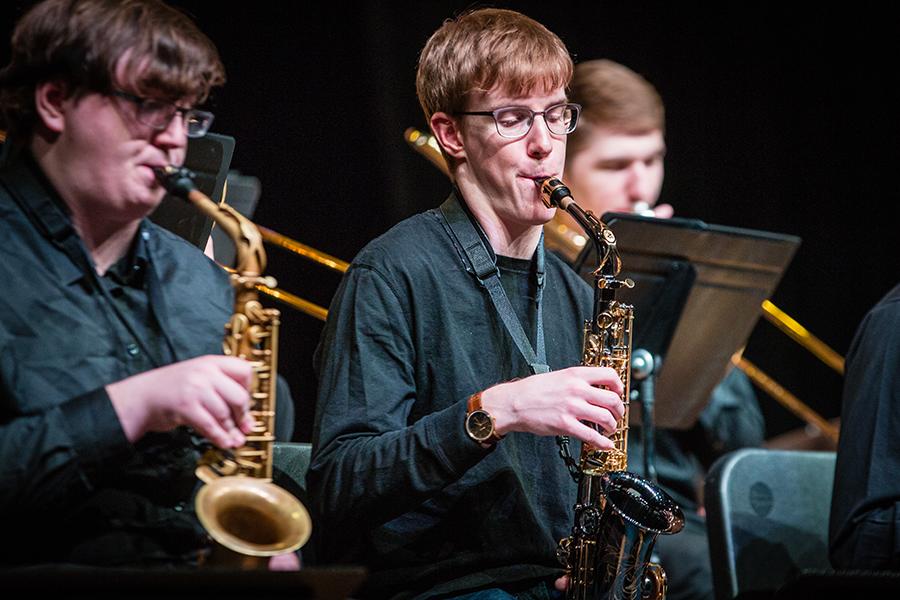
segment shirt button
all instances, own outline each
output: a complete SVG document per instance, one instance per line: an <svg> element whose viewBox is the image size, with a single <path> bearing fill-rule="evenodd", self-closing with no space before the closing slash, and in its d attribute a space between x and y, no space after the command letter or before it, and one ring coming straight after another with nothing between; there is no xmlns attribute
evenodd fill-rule
<svg viewBox="0 0 900 600"><path fill-rule="evenodd" d="M132 357L137 357L140 353L140 349L135 343L131 343L126 346L126 350L128 354Z"/></svg>

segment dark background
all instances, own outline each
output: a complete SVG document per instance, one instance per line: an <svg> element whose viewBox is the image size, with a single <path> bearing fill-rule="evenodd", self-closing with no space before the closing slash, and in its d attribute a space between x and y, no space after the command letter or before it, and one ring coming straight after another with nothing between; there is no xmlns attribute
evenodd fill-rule
<svg viewBox="0 0 900 600"><path fill-rule="evenodd" d="M757 4L732 8L691 3L497 2L491 5L517 9L541 21L564 40L576 61L605 57L630 65L657 86L667 106L667 173L662 200L674 204L677 215L715 223L797 235L804 241L772 300L841 354L845 354L860 318L900 279L897 217L900 25L887 8L827 11ZM442 20L472 5L467 2L400 2L320 3L254 2L225 8L223 3L179 1L218 46L230 80L209 102L217 117L213 130L237 138L232 167L261 180L263 192L255 221L348 261L363 245L408 215L440 204L450 187L445 177L408 147L402 136L406 127L426 128L413 88L418 51ZM745 355L828 418L839 415L841 378L766 323L759 322ZM296 439L308 440L315 397L311 358L322 324L283 306L280 370L292 385L298 413ZM340 277L272 248L269 271L285 288L326 306ZM760 392L770 435L802 426L802 422ZM28 2L8 1L0 9L3 64L7 62L9 31Z"/></svg>

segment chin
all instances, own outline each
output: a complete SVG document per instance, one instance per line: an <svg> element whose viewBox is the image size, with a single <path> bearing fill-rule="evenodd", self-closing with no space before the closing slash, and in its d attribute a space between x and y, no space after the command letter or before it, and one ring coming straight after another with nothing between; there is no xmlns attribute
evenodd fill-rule
<svg viewBox="0 0 900 600"><path fill-rule="evenodd" d="M542 226L551 221L556 213L557 208L547 208L541 204L541 206L537 208L527 217L527 224L531 226Z"/></svg>
<svg viewBox="0 0 900 600"><path fill-rule="evenodd" d="M158 189L146 190L141 194L133 196L129 205L136 218L143 218L153 212L161 203L165 194L165 190L159 187Z"/></svg>
<svg viewBox="0 0 900 600"><path fill-rule="evenodd" d="M555 216L558 209L556 208L552 208L548 209L544 209L540 216L541 221L541 225L545 224L551 221Z"/></svg>
<svg viewBox="0 0 900 600"><path fill-rule="evenodd" d="M162 202L165 195L164 190L159 193L154 195L144 204L148 209L148 214L156 209Z"/></svg>

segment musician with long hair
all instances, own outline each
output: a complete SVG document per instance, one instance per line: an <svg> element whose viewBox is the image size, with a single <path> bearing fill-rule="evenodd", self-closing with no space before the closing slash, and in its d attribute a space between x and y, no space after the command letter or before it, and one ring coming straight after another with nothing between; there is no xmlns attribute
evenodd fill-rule
<svg viewBox="0 0 900 600"><path fill-rule="evenodd" d="M211 545L192 510L199 437L225 449L242 445L253 421L247 413L251 366L238 358L221 356L222 331L235 301L226 275L198 249L145 219L165 195L152 169L183 162L188 138L205 135L213 115L198 108L224 77L223 66L211 41L182 13L156 0L47 0L23 15L13 35L11 61L0 74L0 108L8 135L0 178L0 277L5 292L0 297L0 516L4 532L28 532L7 538L0 564L75 563L98 565L179 565L196 563Z"/></svg>
<svg viewBox="0 0 900 600"><path fill-rule="evenodd" d="M606 450L623 410L621 380L610 367L580 367L583 322L592 312L592 290L557 257L543 250L542 227L555 213L543 205L535 180L562 175L567 137L576 127L579 109L566 95L573 63L561 40L536 21L513 11L482 8L447 21L427 41L419 60L417 91L424 113L450 166L453 190L444 205L405 220L369 245L356 257L333 300L317 356L319 392L308 481L319 537L313 541L319 562L364 563L371 572L363 595L378 597L454 597L477 593L479 598L545 597L557 594L562 569L555 553L558 540L571 532L576 489L553 436L570 435L576 452L579 439Z"/></svg>

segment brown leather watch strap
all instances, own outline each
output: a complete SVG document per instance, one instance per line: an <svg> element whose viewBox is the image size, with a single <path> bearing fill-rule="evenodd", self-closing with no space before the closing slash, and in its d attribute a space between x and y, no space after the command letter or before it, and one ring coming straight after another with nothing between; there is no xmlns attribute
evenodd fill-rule
<svg viewBox="0 0 900 600"><path fill-rule="evenodd" d="M469 397L467 405L467 415L468 415L476 411L481 411L487 414L491 417L491 421L493 422L493 416L482 408L482 392L480 391ZM487 443L491 445L504 438L496 430L494 427L491 434L490 441Z"/></svg>
<svg viewBox="0 0 900 600"><path fill-rule="evenodd" d="M467 410L467 414L474 412L476 410L481 410L482 408L481 398L482 392L480 391L469 397L468 401Z"/></svg>

